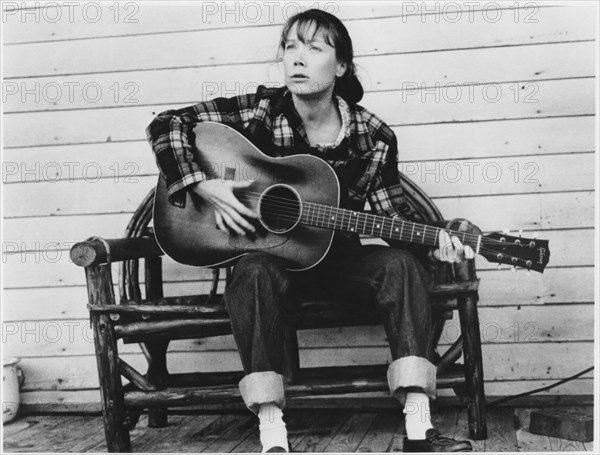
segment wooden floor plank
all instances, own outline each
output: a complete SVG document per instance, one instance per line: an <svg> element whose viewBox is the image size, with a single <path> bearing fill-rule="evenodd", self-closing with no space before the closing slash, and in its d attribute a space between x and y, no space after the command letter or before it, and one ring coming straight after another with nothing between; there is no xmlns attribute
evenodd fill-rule
<svg viewBox="0 0 600 455"><path fill-rule="evenodd" d="M257 427L254 431L250 432L244 440L239 444L232 449L231 452L236 453L260 453L262 450L262 445L260 441L260 433Z"/></svg>
<svg viewBox="0 0 600 455"><path fill-rule="evenodd" d="M403 452L403 446L404 438L406 434L405 427L405 422L403 418L399 423L395 433L394 434L386 451L387 452Z"/></svg>
<svg viewBox="0 0 600 455"><path fill-rule="evenodd" d="M377 414L365 436L355 450L357 452L385 452L391 444L392 438L400 426L404 427L404 419L396 412L392 413L388 412L382 412Z"/></svg>
<svg viewBox="0 0 600 455"><path fill-rule="evenodd" d="M518 450L521 452L553 452L557 451L564 452L570 451L583 452L589 450L584 443L578 441L574 441L541 435L533 434L525 429L520 429L516 431L518 443Z"/></svg>
<svg viewBox="0 0 600 455"><path fill-rule="evenodd" d="M23 429L10 436L5 436L3 443L3 450L6 452L26 452L47 451L46 447L50 444L54 435L61 433L63 428L69 426L74 421L80 422L81 416L65 416L44 415L40 416L28 416L23 419L27 424Z"/></svg>
<svg viewBox="0 0 600 455"><path fill-rule="evenodd" d="M297 451L297 446L301 440L313 426L319 414L323 412L322 410L285 410L283 419L286 423L286 427L288 434L288 440L293 451ZM236 447L233 451L239 453L246 453L259 452L263 449L260 443L259 432L257 431L248 436L241 444Z"/></svg>
<svg viewBox="0 0 600 455"><path fill-rule="evenodd" d="M323 409L289 409L283 414L292 448L299 452L402 452L405 431L404 416L400 410L396 413L388 411L369 413ZM250 413L237 414L207 414L169 415L169 427L161 428L147 428L147 415L143 414L137 426L131 433L133 451L162 453L175 452L189 453L210 452L260 452L258 419ZM26 416L5 426L3 452L43 452L94 453L106 451L102 418L98 416L64 415ZM528 431L530 415L534 408L490 407L488 411L488 440L471 442L476 452L515 452L593 451L593 442L585 443L532 434ZM431 418L433 426L444 434L459 439L468 439L468 422L466 410L444 409L433 411ZM572 410L581 410L575 406Z"/></svg>
<svg viewBox="0 0 600 455"><path fill-rule="evenodd" d="M176 447L177 451L186 452L194 452L196 448L189 444L198 434L204 431L222 417L218 414L202 414L191 416L182 423L180 427L169 433L167 437L162 439L155 444L149 451L162 452L173 452Z"/></svg>
<svg viewBox="0 0 600 455"><path fill-rule="evenodd" d="M584 442L583 444L586 450L586 451L590 451L590 452L594 451L594 442L592 441L588 442Z"/></svg>
<svg viewBox="0 0 600 455"><path fill-rule="evenodd" d="M295 410L284 412L284 421L285 419L288 433L288 437L292 450L296 450L296 446L308 433L314 424L318 413L323 412L319 410Z"/></svg>
<svg viewBox="0 0 600 455"><path fill-rule="evenodd" d="M227 453L231 452L248 437L252 434L258 434L258 420L255 416L244 413L243 415L238 415L236 419L232 421L230 425L223 430L213 442L202 449L201 452L220 453Z"/></svg>
<svg viewBox="0 0 600 455"><path fill-rule="evenodd" d="M147 414L142 414L133 430L130 431L130 439L132 443L132 450L137 452L135 442L137 437L143 437L149 430L147 426L148 418ZM90 447L87 447L87 450L78 450L82 453L87 452L107 452L107 446L103 425L102 416L99 419L99 429L97 433L102 435L102 438L96 442L96 444ZM153 434L149 434L147 437L151 438ZM72 451L77 451L74 446Z"/></svg>
<svg viewBox="0 0 600 455"><path fill-rule="evenodd" d="M33 426L38 425L39 423L34 416L27 416L29 417L21 418L17 417L16 419L10 422L3 424L3 434L5 438L10 437Z"/></svg>
<svg viewBox="0 0 600 455"><path fill-rule="evenodd" d="M469 432L468 413L467 409L463 409L458 412L458 417L456 427L453 438L457 440L470 440L474 452L485 452L485 440L476 440L470 439ZM488 433L489 435L489 428Z"/></svg>
<svg viewBox="0 0 600 455"><path fill-rule="evenodd" d="M162 435L160 439L152 438L152 433L158 429L149 428L144 424L145 433L136 435L132 442L133 447L135 452L144 451L160 453L171 452L199 452L219 438L224 431L237 419L242 418L238 415L193 415L189 416L179 416L182 420L174 420L174 416L169 416L169 427L165 427L171 430ZM144 438L151 438L148 444L143 443Z"/></svg>
<svg viewBox="0 0 600 455"><path fill-rule="evenodd" d="M179 441L174 444L169 441L159 442L152 451L169 452L179 451L188 453L193 452L200 452L220 438L225 431L231 426L237 425L240 421L245 419L246 415L232 414L224 414L222 415L217 415L215 419L207 423L204 419L197 423L195 419L190 421L191 427L187 425L182 429Z"/></svg>
<svg viewBox="0 0 600 455"><path fill-rule="evenodd" d="M77 416L77 419L73 420L71 425L68 426L56 427L61 429L46 447L47 452L59 452L82 453L100 451L106 451L106 442L102 416L93 417Z"/></svg>
<svg viewBox="0 0 600 455"><path fill-rule="evenodd" d="M336 435L341 428L350 417L350 413L342 411L335 411L323 409L315 413L315 421L305 436L295 443L294 449L298 452L323 452L325 447L330 443L332 438Z"/></svg>
<svg viewBox="0 0 600 455"><path fill-rule="evenodd" d="M376 413L353 413L350 417L340 429L340 431L332 438L330 443L324 450L327 452L333 452L337 453L342 452L355 452L358 446L365 436L376 416Z"/></svg>
<svg viewBox="0 0 600 455"><path fill-rule="evenodd" d="M148 428L146 421L143 425L138 424L135 431L144 429L135 435L132 431L132 447L134 452L153 452L157 453L172 452L175 447L178 452L193 452L196 448L191 446L188 441L192 439L193 435L201 431L207 427L220 417L219 415L170 415L168 418L168 426L163 428Z"/></svg>
<svg viewBox="0 0 600 455"><path fill-rule="evenodd" d="M485 452L514 452L518 451L518 446L515 425L514 409L501 407L488 407L487 412L487 420L488 438L485 442Z"/></svg>
<svg viewBox="0 0 600 455"><path fill-rule="evenodd" d="M98 427L95 432L94 437L91 441L82 440L73 445L69 451L77 453L96 452L107 452L107 446L102 417L98 417ZM132 442L132 449L135 453L136 447L133 445L136 435L145 434L147 427L147 415L142 414L139 419L139 420L134 429L130 431L130 439Z"/></svg>
<svg viewBox="0 0 600 455"><path fill-rule="evenodd" d="M260 453L262 449L262 445L260 441L260 430L258 429L259 421L258 417L253 415L248 416L254 424L251 431L249 433L238 445L234 446L231 452L240 453Z"/></svg>

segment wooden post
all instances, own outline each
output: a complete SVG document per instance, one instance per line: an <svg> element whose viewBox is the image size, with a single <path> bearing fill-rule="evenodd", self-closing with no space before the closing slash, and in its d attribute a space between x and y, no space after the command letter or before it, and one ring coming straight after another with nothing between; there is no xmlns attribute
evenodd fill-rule
<svg viewBox="0 0 600 455"><path fill-rule="evenodd" d="M476 294L468 294L470 295L458 297L458 305L461 329L463 341L463 356L464 354L466 381L465 386L470 398L468 406L469 434L471 439L478 440L487 438L486 416L484 384L480 333L477 306L477 301Z"/></svg>
<svg viewBox="0 0 600 455"><path fill-rule="evenodd" d="M126 414L123 390L121 379L116 336L108 313L99 313L91 312L91 321L93 329L95 349L97 361L102 404L104 426L108 452L131 452L131 445L129 431L125 425ZM85 268L89 302L93 305L115 305L110 263Z"/></svg>
<svg viewBox="0 0 600 455"><path fill-rule="evenodd" d="M148 354L148 370L146 376L150 382L160 387L166 385L169 373L167 369L166 352L170 341L154 341L144 343ZM145 259L145 281L146 299L156 299L164 297L163 291L162 272L162 262L160 257L150 257ZM148 426L154 428L159 428L168 426L168 408L165 406L155 406L148 409Z"/></svg>

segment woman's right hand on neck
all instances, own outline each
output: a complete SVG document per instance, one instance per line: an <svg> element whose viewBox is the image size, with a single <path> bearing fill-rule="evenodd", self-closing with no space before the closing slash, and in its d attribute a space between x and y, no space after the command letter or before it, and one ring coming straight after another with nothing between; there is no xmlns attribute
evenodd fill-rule
<svg viewBox="0 0 600 455"><path fill-rule="evenodd" d="M256 229L245 217L253 219L257 219L258 215L239 201L234 194L234 189L243 189L248 187L254 182L237 182L218 178L203 181L190 186L191 190L207 202L214 207L217 228L225 232L236 233L240 235L245 235L248 233L255 233Z"/></svg>

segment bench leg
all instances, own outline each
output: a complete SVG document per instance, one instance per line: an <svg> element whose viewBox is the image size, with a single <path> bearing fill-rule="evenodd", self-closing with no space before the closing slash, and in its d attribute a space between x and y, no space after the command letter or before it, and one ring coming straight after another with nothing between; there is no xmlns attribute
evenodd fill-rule
<svg viewBox="0 0 600 455"><path fill-rule="evenodd" d="M154 342L146 342L144 344L149 356L148 360L149 366L146 376L149 381L160 387L164 386L169 374L166 365L166 353L169 341L156 341ZM156 406L148 409L148 426L152 428L160 428L168 426L168 408L165 406Z"/></svg>
<svg viewBox="0 0 600 455"><path fill-rule="evenodd" d="M103 418L108 452L131 452L131 447L129 431L125 424L126 413L117 352L116 343L108 315L100 315L93 318L94 331L99 377L101 396L103 404Z"/></svg>
<svg viewBox="0 0 600 455"><path fill-rule="evenodd" d="M108 314L104 313L91 313L91 320L94 336L94 341L98 370L103 413L103 419L108 452L131 452L131 445L129 431L125 424L126 411L118 357L117 342L113 326ZM115 304L110 265L101 265L99 266L86 268L86 275L88 286L88 297L91 304L111 305Z"/></svg>
<svg viewBox="0 0 600 455"><path fill-rule="evenodd" d="M169 375L167 368L166 352L168 347L169 341L154 341L145 343L148 365L147 378L153 383L160 387L164 387ZM163 298L162 261L160 257L152 257L145 260L145 282L146 298L151 299ZM148 426L152 428L160 428L168 426L168 409L165 405L148 408Z"/></svg>
<svg viewBox="0 0 600 455"><path fill-rule="evenodd" d="M463 350L466 378L466 389L470 399L468 406L469 434L471 439L478 440L487 438L486 414L481 344L479 324L477 309L477 300L473 294L463 298L459 298L458 305L462 336L463 336Z"/></svg>

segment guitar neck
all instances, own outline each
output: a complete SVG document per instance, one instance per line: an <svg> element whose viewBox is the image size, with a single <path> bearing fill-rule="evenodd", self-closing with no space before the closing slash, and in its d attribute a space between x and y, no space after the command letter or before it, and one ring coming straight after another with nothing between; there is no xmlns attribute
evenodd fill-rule
<svg viewBox="0 0 600 455"><path fill-rule="evenodd" d="M393 218L313 203L305 202L303 206L303 210L301 222L306 225L376 237L391 240L397 240L409 243L434 247L438 245L440 228L412 222L397 218ZM469 245L477 252L481 240L479 236L460 231L445 230L450 234L458 237L464 245Z"/></svg>

